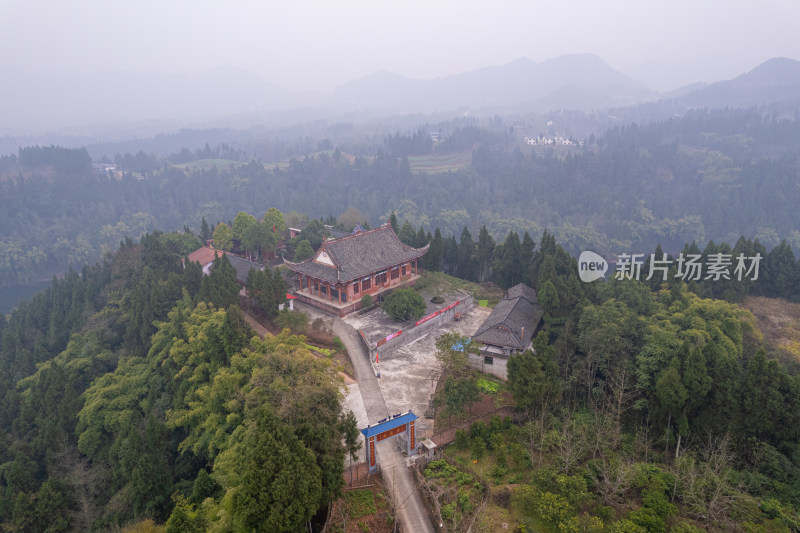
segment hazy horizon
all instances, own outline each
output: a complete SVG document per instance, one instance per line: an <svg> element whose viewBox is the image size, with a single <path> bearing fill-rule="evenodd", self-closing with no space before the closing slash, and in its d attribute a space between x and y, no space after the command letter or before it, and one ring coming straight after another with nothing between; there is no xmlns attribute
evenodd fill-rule
<svg viewBox="0 0 800 533"><path fill-rule="evenodd" d="M227 65L244 69L277 86L288 90L329 92L342 83L384 70L413 79L432 79L503 64L525 57L538 63L567 54L593 53L611 66L655 90L666 91L697 81L710 82L734 77L773 57L800 58L800 40L795 39L795 21L800 19L800 3L776 1L759 4L720 1L671 3L668 10L630 0L601 4L585 0L573 1L568 7L531 2L507 2L488 8L484 3L443 1L432 4L414 1L389 5L351 0L334 3L312 2L256 4L242 1L224 4L180 1L165 3L149 0L129 5L110 5L100 0L87 0L76 5L56 2L8 0L0 25L0 69L9 68L37 74L77 76L102 72L159 72L194 76Z"/></svg>

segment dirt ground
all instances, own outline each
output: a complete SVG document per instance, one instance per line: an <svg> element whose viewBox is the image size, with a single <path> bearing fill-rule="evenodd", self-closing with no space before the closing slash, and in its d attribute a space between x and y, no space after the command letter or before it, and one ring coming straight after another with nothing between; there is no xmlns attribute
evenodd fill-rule
<svg viewBox="0 0 800 533"><path fill-rule="evenodd" d="M758 297L747 297L740 306L750 311L754 315L758 329L763 335L765 343L783 363L797 371L800 371L800 304L794 303L781 299Z"/></svg>

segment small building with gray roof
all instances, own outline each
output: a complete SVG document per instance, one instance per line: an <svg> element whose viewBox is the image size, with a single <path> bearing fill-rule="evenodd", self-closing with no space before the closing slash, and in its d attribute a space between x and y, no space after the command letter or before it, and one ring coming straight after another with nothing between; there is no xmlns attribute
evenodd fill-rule
<svg viewBox="0 0 800 533"><path fill-rule="evenodd" d="M506 363L510 357L529 348L533 337L542 322L543 312L538 302L535 290L525 284L519 284L507 290L507 296L499 302L471 339L483 345L480 358L471 357L471 362L485 372L507 379Z"/></svg>

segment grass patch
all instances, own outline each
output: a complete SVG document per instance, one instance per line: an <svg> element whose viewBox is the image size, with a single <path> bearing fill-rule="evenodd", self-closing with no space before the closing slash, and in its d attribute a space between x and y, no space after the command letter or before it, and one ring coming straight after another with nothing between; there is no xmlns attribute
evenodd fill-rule
<svg viewBox="0 0 800 533"><path fill-rule="evenodd" d="M420 172L430 174L444 173L465 168L471 163L472 155L471 151L465 152L437 153L413 156L408 156L409 166L412 172Z"/></svg>
<svg viewBox="0 0 800 533"><path fill-rule="evenodd" d="M477 386L480 391L486 394L494 395L496 393L500 390L500 384L496 382L487 379L482 377L477 379Z"/></svg>
<svg viewBox="0 0 800 533"><path fill-rule="evenodd" d="M377 513L377 508L372 491L363 489L359 490L348 491L344 495L345 505L347 510L348 516L353 519Z"/></svg>
<svg viewBox="0 0 800 533"><path fill-rule="evenodd" d="M768 354L777 358L794 373L800 372L800 303L794 303L779 298L751 297L746 298L739 306L751 312L755 320L755 324L768 348Z"/></svg>
<svg viewBox="0 0 800 533"><path fill-rule="evenodd" d="M312 345L306 343L302 346L311 351L313 351L321 354L327 357L331 357L336 351L329 349Z"/></svg>
<svg viewBox="0 0 800 533"><path fill-rule="evenodd" d="M198 169L208 169L213 168L222 169L244 165L245 164L237 161L223 159L204 159L180 164L174 166L178 168L187 169L191 168Z"/></svg>
<svg viewBox="0 0 800 533"><path fill-rule="evenodd" d="M482 300L478 300L478 302L479 306L484 307L488 307L489 305L489 303L487 299L480 299Z"/></svg>
<svg viewBox="0 0 800 533"><path fill-rule="evenodd" d="M414 288L422 293L431 295L446 294L451 294L458 290L464 291L473 296L476 300L486 302L485 307L493 307L504 295L504 291L492 282L481 284L467 281L439 272L429 272L425 271L415 283Z"/></svg>

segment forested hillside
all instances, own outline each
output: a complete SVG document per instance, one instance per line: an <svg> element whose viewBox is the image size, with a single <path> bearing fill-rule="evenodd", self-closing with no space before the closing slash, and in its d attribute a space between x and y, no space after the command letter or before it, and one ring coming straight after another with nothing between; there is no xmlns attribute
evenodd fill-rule
<svg viewBox="0 0 800 533"><path fill-rule="evenodd" d="M800 119L778 119L754 111L696 111L662 123L613 129L570 150L533 149L520 141L525 121L510 129L517 133L498 134L496 124L484 132L480 127L456 128L434 147L426 134L390 135L374 157L350 157L336 149L291 159L284 165L265 165L258 161L177 167L169 163L220 154L242 154L229 146L182 151L164 160L144 154L121 154L114 158L120 166L117 172L91 171L85 151L54 148L25 148L16 156L3 156L0 190L7 207L0 215L0 284L26 284L99 259L104 251L115 249L120 240L157 228L199 228L202 217L211 224L231 220L238 211L259 213L272 204L285 212L297 210L319 217L339 214L348 206L358 206L372 225L385 220L393 209L399 219L431 231L438 226L444 236L459 235L465 225L475 233L484 223L493 237L502 238L511 230L538 235L547 227L572 254L588 248L604 254L652 250L659 242L667 252L676 252L687 242L734 242L742 235L757 240L769 250L785 239L796 250L800 244L796 207L800 201L797 154L800 143ZM432 174L413 173L406 156L462 149L473 151L470 167Z"/></svg>
<svg viewBox="0 0 800 533"><path fill-rule="evenodd" d="M223 259L204 277L197 263L182 267L180 254L168 250L168 236L152 232L136 243L128 240L101 264L69 274L0 321L0 525L4 531L101 531L148 518L171 525L173 531L202 530L213 525L220 530L251 530L254 524L269 524L269 531L299 531L341 491L344 465L339 380L329 363L311 356L302 338L285 333L262 341L255 336L238 308L238 287L232 267ZM191 510L203 503L202 516Z"/></svg>
<svg viewBox="0 0 800 533"><path fill-rule="evenodd" d="M576 262L547 234L525 264L544 310L544 328L534 340L534 349L509 358L509 384L520 423L515 425L496 418L489 423L477 422L457 432L454 447L446 449L449 464L434 463L424 472L441 498L441 512L449 531L466 531L464 524L474 523L473 531L499 532L498 522L508 522L515 531L583 531L600 532L795 531L800 527L798 442L800 438L800 378L766 354L752 315L733 303L700 297L678 278L649 285L629 279L586 284L579 281ZM469 368L461 348L463 340L445 336L436 344L445 371L435 405L441 409L441 421L467 414L479 395L479 377ZM469 487L478 473L490 492L478 512ZM452 493L442 490L450 478L456 487Z"/></svg>
<svg viewBox="0 0 800 533"><path fill-rule="evenodd" d="M303 338L286 333L261 340L254 336L238 307L238 288L230 265L222 258L206 277L195 263L182 268L180 254L169 249L176 236L154 232L135 243L129 239L102 263L68 275L0 321L0 523L5 529L24 531L102 530L152 519L172 531L201 530L238 531L269 523L268 531L298 531L341 492L345 452L342 440L355 422L341 417L339 379L328 362L311 356ZM764 284L707 281L687 284L673 275L668 280L579 282L576 261L546 232L538 242L513 232L490 250L486 228L475 242L464 232L458 245L453 238L440 256L432 244L424 267L448 270L469 280L481 275L481 254L491 259L488 274L504 287L523 281L536 287L546 323L535 343L536 351L518 355L509 361L509 385L523 425L476 427L456 442L501 465L491 476L518 485L511 505L526 524L570 530L594 516L587 531L692 531L699 526L714 530L789 531L798 523L800 380L766 352L752 315L729 302L703 297L787 293L800 285L779 268L798 266L780 247L764 259ZM474 375L451 368L447 362L441 406L457 415L473 400ZM750 255L757 247L743 238L734 248ZM397 230L404 239L418 238L408 223Z"/></svg>

